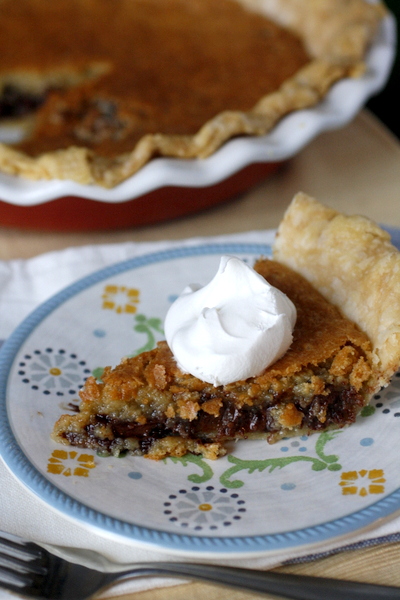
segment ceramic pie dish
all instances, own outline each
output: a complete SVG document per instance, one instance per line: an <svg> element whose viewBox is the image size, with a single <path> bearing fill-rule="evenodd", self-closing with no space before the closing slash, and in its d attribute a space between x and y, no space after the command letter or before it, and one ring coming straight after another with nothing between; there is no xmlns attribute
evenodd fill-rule
<svg viewBox="0 0 400 600"><path fill-rule="evenodd" d="M264 135L232 137L206 158L155 157L134 173L112 187L104 187L103 182L83 183L70 179L32 180L5 173L0 173L0 222L5 225L51 229L106 229L111 227L140 226L198 211L223 201L245 190L270 174L284 161L292 157L322 131L343 126L353 118L368 99L384 86L390 72L395 49L395 21L389 13L384 16L365 58L365 72L356 78L345 77L332 85L323 99L314 106L301 108L284 117ZM8 128L0 130L4 140L14 133Z"/></svg>

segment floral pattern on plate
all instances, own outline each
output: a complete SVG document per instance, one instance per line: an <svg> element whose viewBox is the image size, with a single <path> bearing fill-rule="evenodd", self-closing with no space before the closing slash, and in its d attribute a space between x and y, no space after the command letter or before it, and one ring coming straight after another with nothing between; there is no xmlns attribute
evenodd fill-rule
<svg viewBox="0 0 400 600"><path fill-rule="evenodd" d="M69 410L77 411L78 389L90 373L100 378L104 366L117 364L123 356L131 356L151 348L163 337L163 320L170 304L189 282L207 283L216 272L221 254L234 254L251 263L261 255L270 255L270 246L234 244L175 249L133 259L98 272L71 286L37 309L4 344L0 357L0 450L8 466L21 481L32 489L48 504L83 523L135 542L149 543L194 554L263 552L347 534L394 512L400 507L400 478L397 458L400 418L400 376L396 376L391 386L376 396L349 429L281 440L273 445L260 441L243 441L230 445L226 456L214 462L194 455L155 461L133 456L116 458L89 450L57 445L50 438L52 427L59 416Z"/></svg>

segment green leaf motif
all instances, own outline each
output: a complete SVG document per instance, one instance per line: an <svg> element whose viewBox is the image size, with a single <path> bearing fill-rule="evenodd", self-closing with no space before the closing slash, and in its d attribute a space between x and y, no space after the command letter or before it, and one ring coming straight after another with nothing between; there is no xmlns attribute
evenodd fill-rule
<svg viewBox="0 0 400 600"><path fill-rule="evenodd" d="M235 489L243 486L244 482L239 479L232 479L235 475L241 471L246 471L251 474L257 471L260 472L266 471L271 473L276 469L281 469L291 464L298 462L309 462L313 471L322 471L326 469L330 471L336 471L342 468L338 462L340 458L336 455L328 455L324 452L326 444L334 438L341 431L335 431L321 433L317 439L315 448L317 457L308 456L302 455L288 456L277 458L272 458L261 460L242 460L232 455L228 457L228 461L234 464L221 475L220 480L221 484L230 489Z"/></svg>
<svg viewBox="0 0 400 600"><path fill-rule="evenodd" d="M188 476L188 480L194 483L203 483L210 480L213 476L213 471L209 464L200 456L188 454L182 457L169 457L169 461L170 460L175 463L179 463L186 467L190 464L194 464L201 469L202 473L201 475L194 473ZM164 459L165 463L168 459Z"/></svg>
<svg viewBox="0 0 400 600"><path fill-rule="evenodd" d="M336 430L332 431L327 431L323 433L317 438L316 447L315 447L317 455L319 456L321 460L327 463L336 463L340 458L336 455L327 455L324 453L324 449L327 443L335 438L340 433L340 430Z"/></svg>
<svg viewBox="0 0 400 600"><path fill-rule="evenodd" d="M92 370L92 374L95 378L97 381L101 381L104 370L104 368L102 367L98 367Z"/></svg>
<svg viewBox="0 0 400 600"><path fill-rule="evenodd" d="M164 336L164 333L161 319L157 318L148 318L143 315L136 315L135 319L137 324L133 327L136 332L145 334L147 338L146 342L130 356L137 356L143 352L151 350L155 347L156 343L156 338L155 333L158 333Z"/></svg>
<svg viewBox="0 0 400 600"><path fill-rule="evenodd" d="M366 405L368 406L363 407L360 413L360 416L363 417L368 417L373 415L376 411L375 407L370 405Z"/></svg>

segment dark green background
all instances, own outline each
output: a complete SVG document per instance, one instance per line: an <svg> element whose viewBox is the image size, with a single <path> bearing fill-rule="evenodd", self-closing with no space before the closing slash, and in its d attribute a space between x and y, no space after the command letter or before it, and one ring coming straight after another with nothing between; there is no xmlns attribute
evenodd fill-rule
<svg viewBox="0 0 400 600"><path fill-rule="evenodd" d="M400 65L399 52L397 52L395 63L389 80L384 89L376 96L370 99L367 106L371 111L375 113L378 118L400 139L400 125L399 121L400 105ZM397 21L397 35L399 40L400 3L400 0L386 0L386 4L395 16Z"/></svg>

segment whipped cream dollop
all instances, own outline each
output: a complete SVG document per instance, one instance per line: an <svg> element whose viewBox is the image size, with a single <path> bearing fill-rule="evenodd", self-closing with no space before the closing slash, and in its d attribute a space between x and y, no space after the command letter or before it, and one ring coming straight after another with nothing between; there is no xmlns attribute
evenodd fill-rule
<svg viewBox="0 0 400 600"><path fill-rule="evenodd" d="M181 370L216 386L223 385L258 375L282 356L292 344L292 334L296 319L296 310L294 305L284 293L271 285L253 269L236 257L222 256L216 276L204 287L192 284L188 286L171 306L165 318L165 333L167 342Z"/></svg>

